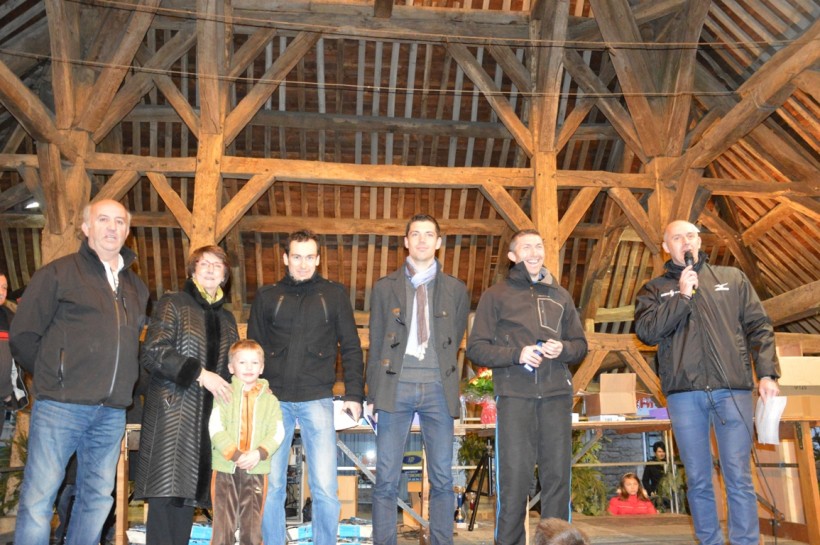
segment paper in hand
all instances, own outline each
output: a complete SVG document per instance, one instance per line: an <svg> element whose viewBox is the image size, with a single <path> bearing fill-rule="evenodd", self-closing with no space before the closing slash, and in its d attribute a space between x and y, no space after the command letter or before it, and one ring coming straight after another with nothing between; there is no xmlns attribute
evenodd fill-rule
<svg viewBox="0 0 820 545"><path fill-rule="evenodd" d="M779 444L779 424L781 416L785 408L787 398L782 396L771 397L765 404L762 399L758 397L755 413L755 421L758 437L759 444Z"/></svg>

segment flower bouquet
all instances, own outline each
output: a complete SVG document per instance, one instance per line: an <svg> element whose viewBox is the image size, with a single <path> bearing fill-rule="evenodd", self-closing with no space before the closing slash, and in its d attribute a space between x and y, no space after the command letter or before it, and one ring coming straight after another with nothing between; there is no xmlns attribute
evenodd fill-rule
<svg viewBox="0 0 820 545"><path fill-rule="evenodd" d="M481 418L481 422L486 424L495 422L496 418L496 408L495 404L492 374L492 370L487 368L480 368L478 374L464 383L462 390L462 397L468 402L482 405Z"/></svg>
<svg viewBox="0 0 820 545"><path fill-rule="evenodd" d="M492 370L487 368L479 368L478 373L472 378L463 383L462 393L467 402L476 403L483 403L489 400L493 399L493 387Z"/></svg>

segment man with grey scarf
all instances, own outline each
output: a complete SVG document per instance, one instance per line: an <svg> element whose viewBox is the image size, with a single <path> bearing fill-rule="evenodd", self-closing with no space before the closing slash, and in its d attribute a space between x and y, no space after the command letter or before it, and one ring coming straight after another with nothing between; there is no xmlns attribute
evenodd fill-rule
<svg viewBox="0 0 820 545"><path fill-rule="evenodd" d="M435 255L442 243L438 222L432 216L421 214L411 218L407 225L404 243L409 255L405 263L395 272L378 280L372 293L370 317L370 349L368 355L366 376L369 402L374 405L377 424L377 477L373 495L373 537L375 545L395 545L397 541L397 514L396 503L406 441L414 415L418 413L424 447L426 451L430 486L430 543L434 545L453 544L454 493L451 467L454 435L454 420L459 414L459 384L457 354L465 331L470 302L464 282L444 273Z"/></svg>

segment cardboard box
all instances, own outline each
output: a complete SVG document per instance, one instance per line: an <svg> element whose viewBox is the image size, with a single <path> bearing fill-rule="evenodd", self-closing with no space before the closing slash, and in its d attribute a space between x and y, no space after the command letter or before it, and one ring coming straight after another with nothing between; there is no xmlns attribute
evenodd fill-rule
<svg viewBox="0 0 820 545"><path fill-rule="evenodd" d="M779 358L781 372L781 376L778 382L781 395L789 396L796 395L820 395L820 357L792 357L784 356Z"/></svg>
<svg viewBox="0 0 820 545"><path fill-rule="evenodd" d="M820 420L820 395L788 395L785 408L780 419L797 419Z"/></svg>
<svg viewBox="0 0 820 545"><path fill-rule="evenodd" d="M341 504L340 519L345 519L352 518L357 516L358 495L358 475L338 475L338 488L337 493Z"/></svg>
<svg viewBox="0 0 820 545"><path fill-rule="evenodd" d="M607 373L600 375L601 393L584 395L585 408L587 416L597 416L607 414L633 414L637 413L636 388L636 375L632 373Z"/></svg>

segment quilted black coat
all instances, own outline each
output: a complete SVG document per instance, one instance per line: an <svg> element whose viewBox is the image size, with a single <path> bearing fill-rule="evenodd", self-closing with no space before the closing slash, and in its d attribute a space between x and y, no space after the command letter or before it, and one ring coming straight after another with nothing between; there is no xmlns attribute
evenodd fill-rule
<svg viewBox="0 0 820 545"><path fill-rule="evenodd" d="M208 431L208 422L213 403L213 395L196 382L202 367L230 380L227 367L229 347L239 339L233 314L222 308L225 298L213 304L207 303L189 278L183 291L165 294L159 301L148 329L141 355L141 363L151 376L144 408L138 460L135 477L135 498L168 497L184 498L186 504L202 507L210 507L209 487L211 472L211 449Z"/></svg>

